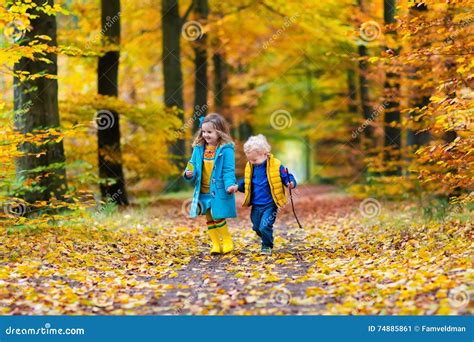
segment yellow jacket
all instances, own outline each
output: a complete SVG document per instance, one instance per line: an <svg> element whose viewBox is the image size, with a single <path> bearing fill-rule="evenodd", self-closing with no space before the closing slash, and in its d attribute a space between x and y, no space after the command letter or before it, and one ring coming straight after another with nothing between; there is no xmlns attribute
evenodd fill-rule
<svg viewBox="0 0 474 342"><path fill-rule="evenodd" d="M281 161L276 158L270 153L267 159L266 171L267 177L271 192L272 197L274 201L278 208L282 207L287 203L288 197L286 192L285 187L281 179L280 171ZM251 189L253 166L250 162L247 162L245 169L244 188L245 195L244 199L243 206L250 206L251 198Z"/></svg>

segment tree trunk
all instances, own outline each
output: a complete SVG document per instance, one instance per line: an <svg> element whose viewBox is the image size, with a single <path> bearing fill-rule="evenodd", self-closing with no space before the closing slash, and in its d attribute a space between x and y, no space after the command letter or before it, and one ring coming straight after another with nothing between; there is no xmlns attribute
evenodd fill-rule
<svg viewBox="0 0 474 342"><path fill-rule="evenodd" d="M409 76L410 82L414 84L410 89L409 108L421 108L429 104L430 100L430 95L417 84L420 80L420 77L416 74L419 72L419 68L414 67L413 70L410 70L411 75ZM419 132L416 130L408 129L407 132L407 141L406 139L407 146L413 146L418 147L427 144L431 139L431 135L429 131L423 131ZM412 17L418 16L423 12L427 12L427 6L424 4L414 4L409 10ZM410 118L412 118L414 114L410 113Z"/></svg>
<svg viewBox="0 0 474 342"><path fill-rule="evenodd" d="M351 67L347 72L348 98L349 96L350 101L348 107L349 112L352 114L356 114L357 112L357 96L356 91L357 93L356 85L355 74L354 70Z"/></svg>
<svg viewBox="0 0 474 342"><path fill-rule="evenodd" d="M62 199L67 189L64 148L62 140L58 142L52 142L41 146L31 143L21 143L18 148L24 155L16 159L16 174L19 181L33 180L34 189L27 190L23 195L24 200L31 203L37 201L47 201L53 198ZM40 77L34 80L20 81L15 77L14 82L14 108L15 112L14 123L15 129L22 134L35 134L35 130L53 128L59 130L60 123L58 107L58 80L44 77ZM27 44L37 35L47 35L52 39L47 43L52 46L57 46L57 36L56 17L47 15L40 11L36 11L37 17L31 21L32 30L27 32L22 44ZM37 74L43 72L49 75L57 75L57 54L49 54L46 56L52 63L46 63L39 60L33 61L27 58L22 58L14 67L14 72L27 72L31 74ZM46 3L54 7L54 0L33 0L38 7ZM31 170L43 166L43 171L36 172Z"/></svg>
<svg viewBox="0 0 474 342"><path fill-rule="evenodd" d="M315 95L313 83L313 78L315 77L315 73L313 72L310 58L305 53L304 60L306 84L306 88L308 96L305 99L306 103L304 104L304 108L306 112L311 113L315 110L316 104L317 99ZM313 142L309 134L307 132L302 138L305 145L305 181L312 182L313 161L315 156L315 150L318 151L318 144Z"/></svg>
<svg viewBox="0 0 474 342"><path fill-rule="evenodd" d="M409 129L407 132L407 146L415 146L417 147L428 144L431 139L431 135L429 131L425 131L419 132ZM429 96L420 96L419 92L417 93L415 89L412 93L414 95L410 99L410 108L422 108L430 103ZM419 91L421 91L418 87L413 87ZM412 114L409 115L412 116Z"/></svg>
<svg viewBox="0 0 474 342"><path fill-rule="evenodd" d="M354 69L350 68L347 71L347 87L349 102L348 107L348 111L351 115L355 117L357 114L357 90L355 73ZM360 140L359 134L358 134L354 137L353 138L353 142L357 145L359 144ZM353 132L358 127L351 127Z"/></svg>
<svg viewBox="0 0 474 342"><path fill-rule="evenodd" d="M369 123L364 130L365 144L364 149L366 147L370 148L375 146L374 138L374 131L372 125L373 118L371 118L372 110L369 103L369 92L367 76L367 61L363 58L367 58L367 47L362 44L358 46L358 53L360 58L358 66L359 66L359 82L360 100L364 119Z"/></svg>
<svg viewBox="0 0 474 342"><path fill-rule="evenodd" d="M452 79L456 79L456 60L450 56L447 56L445 60L446 75ZM446 28L449 29L449 27L453 25L453 18L455 14L453 13L454 9L452 4L448 3L448 8L447 13L445 17L444 23ZM446 143L453 142L458 136L456 130L449 130L444 133L443 138ZM446 88L446 94L449 98L453 99L457 96L455 90L451 91Z"/></svg>
<svg viewBox="0 0 474 342"><path fill-rule="evenodd" d="M100 109L96 115L96 122L98 138L98 155L99 175L102 180L109 179L113 180L100 185L102 199L114 202L119 205L128 205L128 199L125 184L122 162L122 158L120 142L120 133L119 114L115 111L111 109ZM119 52L118 47L120 43L120 0L101 0L101 20L102 30L105 39L117 45L117 50L109 51L98 60L98 94L103 95L117 97L118 93Z"/></svg>
<svg viewBox="0 0 474 342"><path fill-rule="evenodd" d="M384 83L385 99L384 132L384 147L386 150L384 154L384 159L385 163L396 162L400 159L401 137L399 99L400 94L399 75L394 72L389 70L386 74L386 79ZM384 0L384 21L386 25L395 23L395 12L396 0ZM385 173L389 175L400 174L402 169L398 165L392 170ZM396 32L390 30L386 35L396 37ZM391 48L386 47L386 51ZM396 48L391 50L395 52Z"/></svg>
<svg viewBox="0 0 474 342"><path fill-rule="evenodd" d="M195 42L194 50L195 54L195 95L193 111L193 132L195 133L199 126L199 117L205 116L208 111L208 105L207 101L208 91L207 64L207 35L202 33ZM208 0L195 0L194 10L199 22L206 23L208 15Z"/></svg>
<svg viewBox="0 0 474 342"><path fill-rule="evenodd" d="M358 65L359 83L359 94L361 106L363 117L368 124L364 129L361 141L362 141L362 150L370 149L375 147L375 143L374 130L372 126L373 122L372 114L372 110L370 105L368 81L367 78L368 68L366 58L368 54L367 52L367 48L364 42L358 45L358 49L359 61ZM366 12L366 8L364 0L358 0L357 3L359 7L362 12Z"/></svg>
<svg viewBox="0 0 474 342"><path fill-rule="evenodd" d="M349 101L347 110L350 116L350 122L353 124L349 125L351 137L351 141L350 145L354 147L348 157L350 164L354 170L354 174L361 174L364 168L363 161L360 154L360 150L362 149L361 142L361 133L359 130L360 125L353 121L358 118L359 114L357 102L357 94L356 73L355 66L353 67L349 67L347 71L347 89Z"/></svg>
<svg viewBox="0 0 474 342"><path fill-rule="evenodd" d="M216 111L224 115L225 115L225 105L226 107L225 98L227 82L227 66L225 62L225 59L221 52L215 52L213 55L214 77L214 106Z"/></svg>
<svg viewBox="0 0 474 342"><path fill-rule="evenodd" d="M182 20L179 14L179 5L178 0L163 0L161 9L162 13L163 49L162 47L163 54L162 58L163 62L164 90L164 103L166 107L171 108L176 107L179 111L178 118L184 122L183 107L184 109L183 90L183 80L181 68L180 47L180 38L182 26ZM184 138L178 138L176 142L170 147L170 152L174 160L174 164L178 170L184 170L185 148ZM166 191L174 191L180 189L185 185L181 177L174 180L170 180L167 185Z"/></svg>
<svg viewBox="0 0 474 342"><path fill-rule="evenodd" d="M231 113L226 113L226 115L233 121L229 121L234 123L238 122L238 126L236 128L236 132L235 137L236 135L241 142L246 141L253 133L253 128L246 116L240 120L235 120ZM240 79L242 74L242 80L246 70L246 66L245 66L239 62L236 68L236 70L232 70L233 73L235 73L237 78ZM244 93L249 90L246 84L242 85L236 87L232 90L236 92L239 96L243 96ZM243 107L240 104L239 109Z"/></svg>

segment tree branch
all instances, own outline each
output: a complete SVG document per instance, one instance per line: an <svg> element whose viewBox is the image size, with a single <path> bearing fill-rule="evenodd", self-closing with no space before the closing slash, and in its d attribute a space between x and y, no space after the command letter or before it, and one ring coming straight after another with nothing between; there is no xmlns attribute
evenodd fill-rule
<svg viewBox="0 0 474 342"><path fill-rule="evenodd" d="M183 25L185 21L186 21L194 6L195 0L193 0L190 5L181 19L181 21L182 25Z"/></svg>
<svg viewBox="0 0 474 342"><path fill-rule="evenodd" d="M231 11L224 13L219 14L219 18L221 18L234 14L251 7L260 2L260 1L256 0L258 1L254 1L245 5L242 5L237 7Z"/></svg>
<svg viewBox="0 0 474 342"><path fill-rule="evenodd" d="M282 17L287 17L287 15L285 15L285 14L278 11L269 5L267 4L263 1L260 1L261 5L271 12L276 14Z"/></svg>

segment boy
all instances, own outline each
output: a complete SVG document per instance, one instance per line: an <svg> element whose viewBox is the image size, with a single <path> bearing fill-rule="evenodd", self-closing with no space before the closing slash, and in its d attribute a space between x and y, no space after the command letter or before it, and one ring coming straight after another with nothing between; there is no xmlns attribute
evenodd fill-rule
<svg viewBox="0 0 474 342"><path fill-rule="evenodd" d="M260 134L259 135L250 137L244 145L244 151L248 160L245 169L245 177L239 180L238 185L238 191L245 193L243 206L252 206L251 215L251 220L253 225L253 229L262 240L261 249L261 254L268 255L272 255L273 241L273 225L276 219L277 211L287 203L287 195L284 187L286 186L292 189L296 187L296 181L293 175L289 174L290 181L288 183L288 175L284 166L270 152L271 148L264 135Z"/></svg>

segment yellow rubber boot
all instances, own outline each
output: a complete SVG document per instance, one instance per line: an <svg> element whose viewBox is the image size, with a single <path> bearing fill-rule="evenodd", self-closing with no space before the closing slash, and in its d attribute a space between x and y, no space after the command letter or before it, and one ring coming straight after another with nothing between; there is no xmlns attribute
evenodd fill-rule
<svg viewBox="0 0 474 342"><path fill-rule="evenodd" d="M222 227L217 229L222 238L222 253L227 253L231 252L234 248L232 237L228 229L227 224Z"/></svg>
<svg viewBox="0 0 474 342"><path fill-rule="evenodd" d="M222 252L219 234L217 230L219 230L214 228L215 229L208 229L208 233L210 237L212 244L211 250L210 253L213 254L218 254Z"/></svg>

